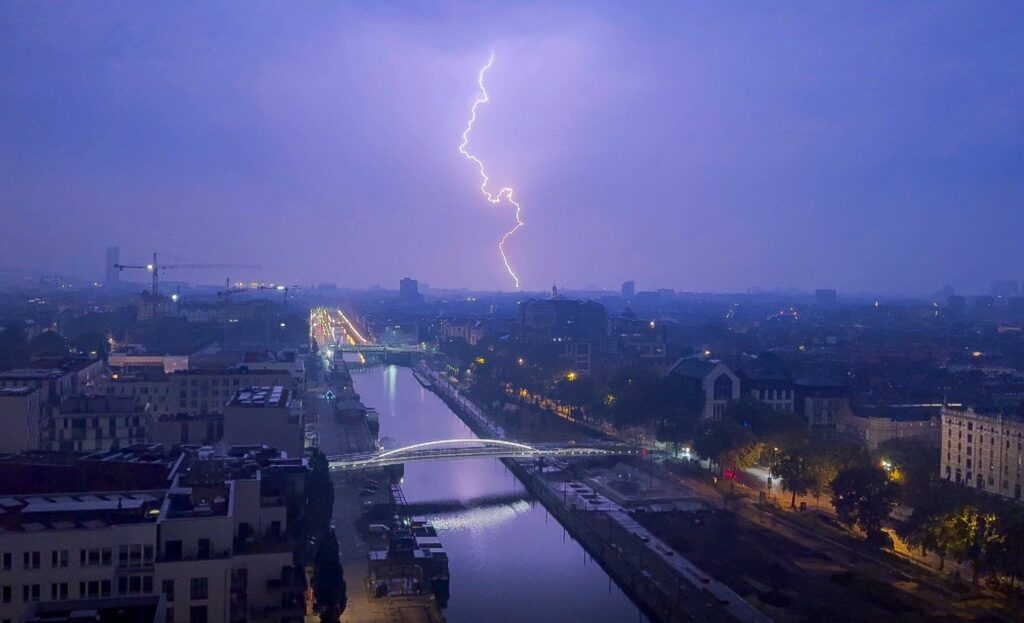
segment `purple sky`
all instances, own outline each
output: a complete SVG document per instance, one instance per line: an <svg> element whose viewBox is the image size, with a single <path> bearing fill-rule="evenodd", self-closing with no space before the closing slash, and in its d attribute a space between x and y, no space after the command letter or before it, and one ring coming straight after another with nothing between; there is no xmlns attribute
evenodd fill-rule
<svg viewBox="0 0 1024 623"><path fill-rule="evenodd" d="M155 249L169 261L261 263L265 270L230 275L299 283L329 279L345 285L395 284L405 274L437 286L511 289L495 244L513 222L510 208L484 202L475 168L456 151L476 90L475 75L493 48L497 58L487 81L492 101L482 108L469 147L485 161L496 185L514 185L527 224L507 246L525 287L611 285L633 277L641 288L735 291L757 286L837 287L843 290L926 293L948 283L966 292L986 291L992 279L1024 279L1024 4L1006 2L596 3L577 9L540 2L438 3L431 9L395 3L122 3L7 2L0 5L0 199L3 239L0 263L99 276L104 246L120 244L124 261L142 260ZM225 275L214 271L168 276L213 281Z"/></svg>

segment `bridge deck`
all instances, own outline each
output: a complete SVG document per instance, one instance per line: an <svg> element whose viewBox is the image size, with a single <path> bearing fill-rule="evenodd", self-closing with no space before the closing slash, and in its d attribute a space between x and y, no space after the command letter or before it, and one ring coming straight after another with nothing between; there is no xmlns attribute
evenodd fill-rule
<svg viewBox="0 0 1024 623"><path fill-rule="evenodd" d="M328 460L331 469L339 470L371 468L413 462L475 458L551 457L587 457L632 455L640 452L637 448L619 445L593 446L546 444L533 446L502 440L467 439L463 440L442 440L422 443L398 449L374 452L331 456Z"/></svg>

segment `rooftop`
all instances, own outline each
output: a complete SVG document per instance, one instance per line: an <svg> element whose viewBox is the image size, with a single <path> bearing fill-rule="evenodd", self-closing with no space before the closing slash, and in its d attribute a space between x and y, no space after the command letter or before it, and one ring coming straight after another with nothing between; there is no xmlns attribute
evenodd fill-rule
<svg viewBox="0 0 1024 623"><path fill-rule="evenodd" d="M156 522L165 492L157 490L54 495L6 496L0 497L0 533L21 532L38 532L46 530L95 530L120 525Z"/></svg>
<svg viewBox="0 0 1024 623"><path fill-rule="evenodd" d="M233 406L250 407L287 407L289 403L289 391L281 386L254 386L238 390L227 405Z"/></svg>
<svg viewBox="0 0 1024 623"><path fill-rule="evenodd" d="M50 357L42 357L32 360L30 364L34 369L56 369L68 372L75 372L83 370L100 362L98 358L93 357L71 356L59 357L61 356L52 356Z"/></svg>
<svg viewBox="0 0 1024 623"><path fill-rule="evenodd" d="M26 396L38 391L38 389L31 387L15 386L13 387L6 387L0 388L0 397L21 396Z"/></svg>
<svg viewBox="0 0 1024 623"><path fill-rule="evenodd" d="M295 362L296 358L296 352L292 351L274 351L269 350L263 351L248 352L244 353L243 360L244 363L266 363L270 362L289 363Z"/></svg>
<svg viewBox="0 0 1024 623"><path fill-rule="evenodd" d="M103 492L167 488L176 457L164 454L158 447L140 445L79 458L62 453L40 452L3 456L0 460L0 495L43 495L63 493Z"/></svg>
<svg viewBox="0 0 1024 623"><path fill-rule="evenodd" d="M266 370L251 370L244 366L238 366L218 368L191 368L187 370L177 370L171 374L172 377L199 376L236 375L255 374L262 375L278 373L283 374L288 374L288 371Z"/></svg>
<svg viewBox="0 0 1024 623"><path fill-rule="evenodd" d="M694 357L680 359L670 367L669 373L681 376L695 378L704 378L714 370L720 363L716 360L711 360Z"/></svg>
<svg viewBox="0 0 1024 623"><path fill-rule="evenodd" d="M0 380L42 380L59 378L67 373L55 368L33 368L29 369L16 369L0 372Z"/></svg>

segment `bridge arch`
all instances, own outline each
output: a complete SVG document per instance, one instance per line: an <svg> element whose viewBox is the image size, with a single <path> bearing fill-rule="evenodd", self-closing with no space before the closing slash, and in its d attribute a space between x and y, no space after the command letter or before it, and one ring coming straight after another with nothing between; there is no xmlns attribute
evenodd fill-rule
<svg viewBox="0 0 1024 623"><path fill-rule="evenodd" d="M466 438L462 439L454 439L438 440L418 443L403 447L383 452L377 455L378 459L384 459L410 452L439 447L454 446L468 444L473 444L487 446L508 447L506 448L521 450L525 452L536 452L537 449L526 444L504 440L472 438Z"/></svg>

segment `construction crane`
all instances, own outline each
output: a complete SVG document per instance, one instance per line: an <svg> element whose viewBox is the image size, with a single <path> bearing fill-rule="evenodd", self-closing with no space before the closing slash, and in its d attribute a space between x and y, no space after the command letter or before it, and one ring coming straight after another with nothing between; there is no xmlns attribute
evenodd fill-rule
<svg viewBox="0 0 1024 623"><path fill-rule="evenodd" d="M217 292L217 296L226 302L230 302L231 295L242 292L244 292L248 289L244 287L232 287L230 284L230 280L229 278L225 280L225 289Z"/></svg>
<svg viewBox="0 0 1024 623"><path fill-rule="evenodd" d="M159 278L161 273L169 269L258 269L263 268L259 265L231 264L158 264L157 253L154 252L152 263L145 265L136 265L116 264L112 265L120 271L127 269L135 269L146 270L150 272L152 276L152 294L155 300L159 294Z"/></svg>

